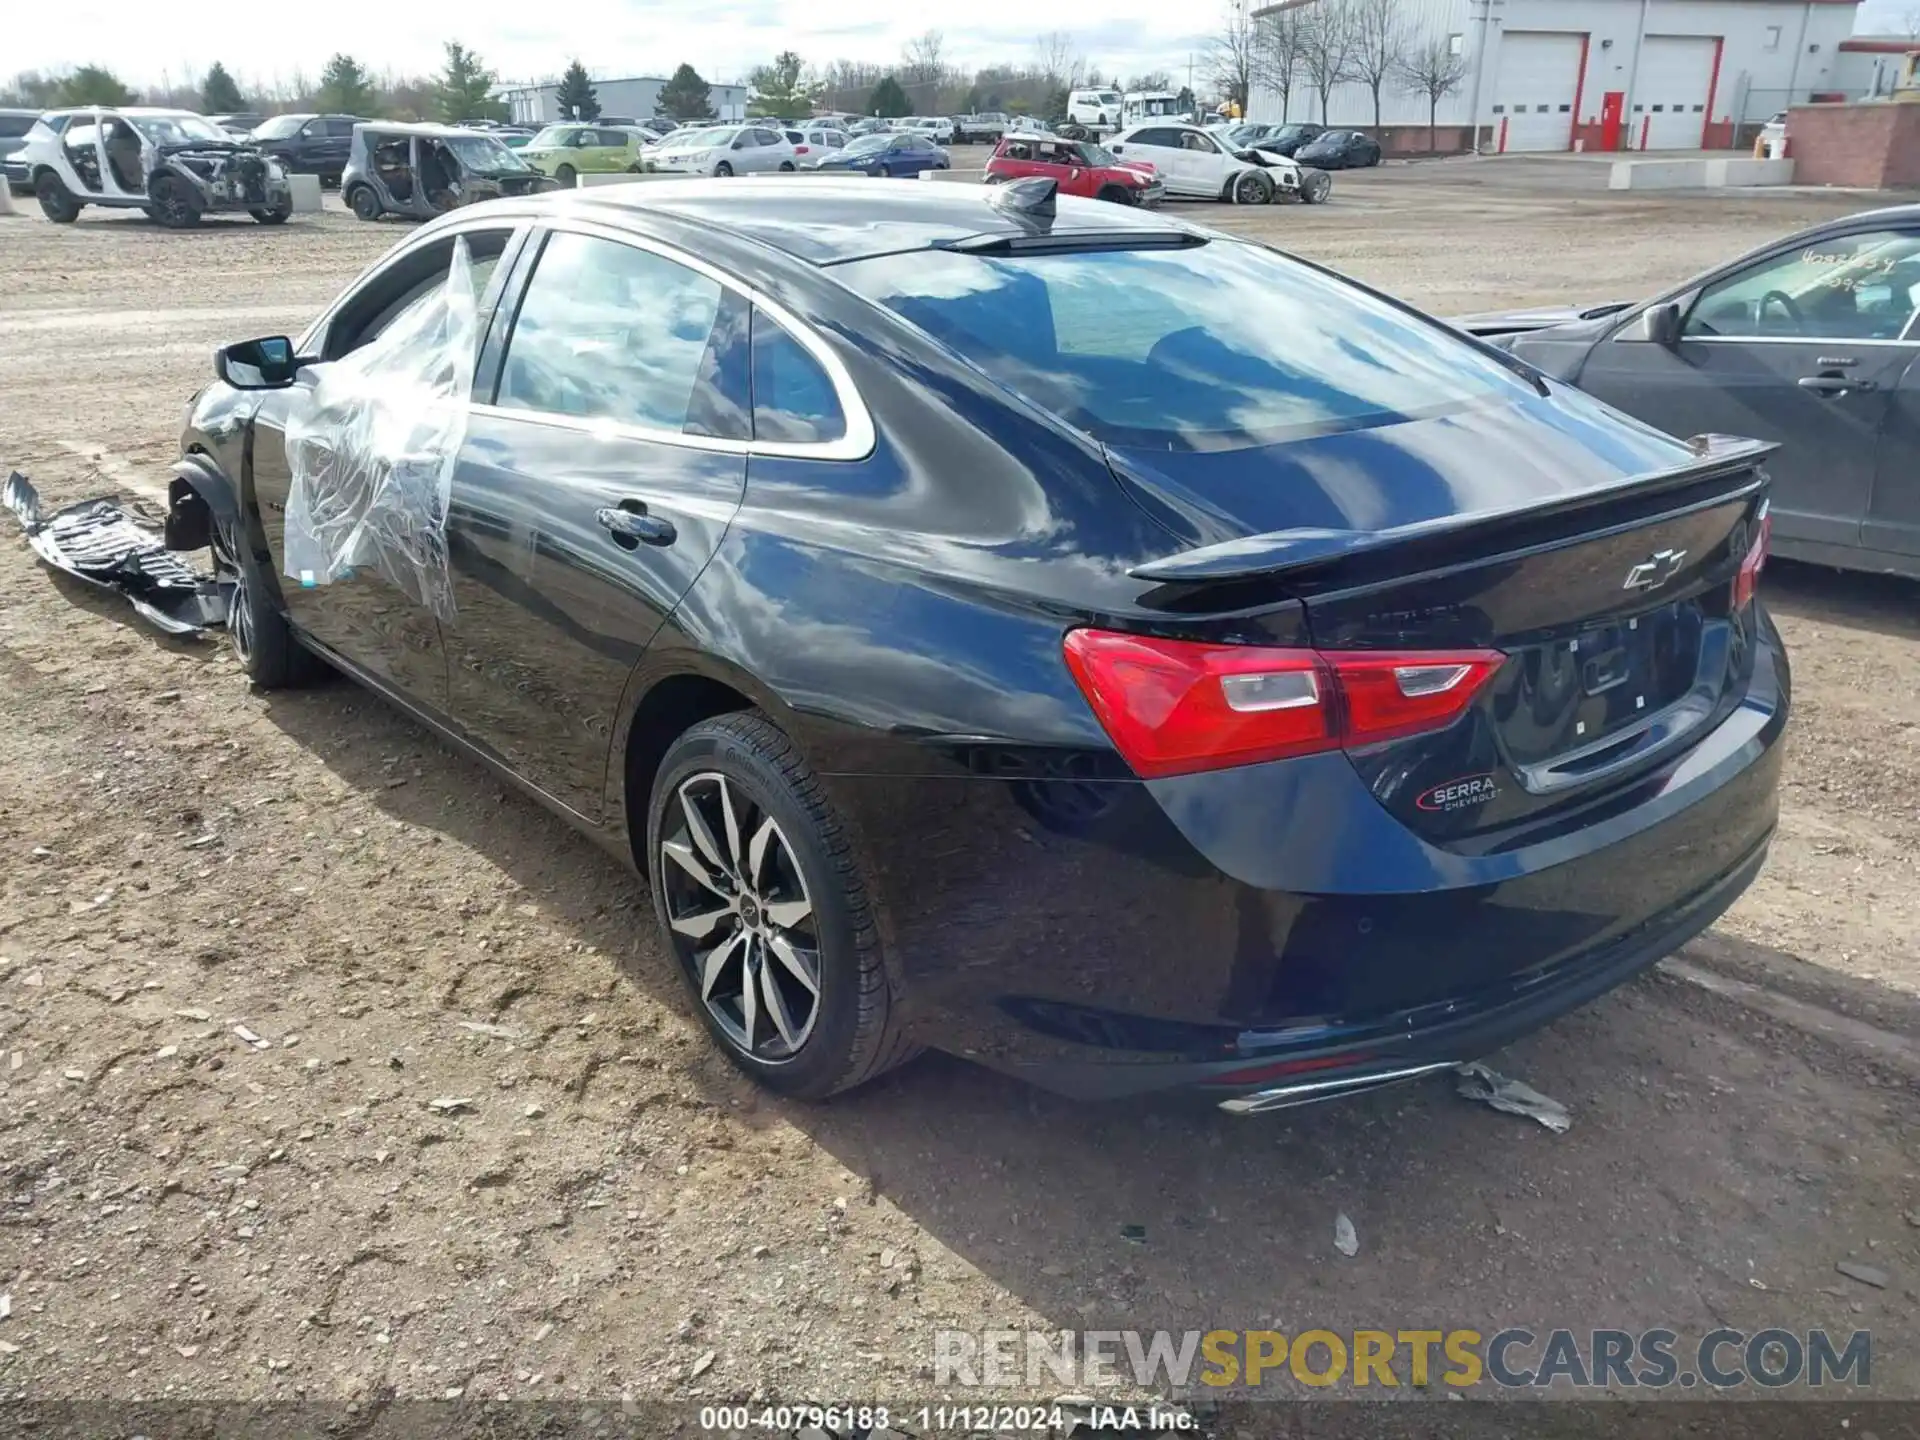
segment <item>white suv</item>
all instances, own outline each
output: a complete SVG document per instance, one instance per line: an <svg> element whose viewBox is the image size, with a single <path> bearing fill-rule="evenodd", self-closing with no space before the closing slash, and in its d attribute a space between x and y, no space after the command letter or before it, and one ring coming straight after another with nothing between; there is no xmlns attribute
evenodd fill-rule
<svg viewBox="0 0 1920 1440"><path fill-rule="evenodd" d="M1169 196L1223 200L1241 204L1265 204L1281 193L1292 195L1307 203L1320 203L1331 189L1331 178L1324 171L1306 170L1290 159L1270 152L1257 152L1259 160L1242 160L1221 137L1195 126L1151 122L1130 126L1108 142L1106 148L1123 162L1150 162Z"/></svg>
<svg viewBox="0 0 1920 1440"><path fill-rule="evenodd" d="M292 190L283 167L196 113L163 109L86 107L48 112L33 125L17 157L46 217L58 223L71 223L85 205L143 209L159 223L178 229L194 225L209 211L243 211L264 225L282 223L292 214Z"/></svg>

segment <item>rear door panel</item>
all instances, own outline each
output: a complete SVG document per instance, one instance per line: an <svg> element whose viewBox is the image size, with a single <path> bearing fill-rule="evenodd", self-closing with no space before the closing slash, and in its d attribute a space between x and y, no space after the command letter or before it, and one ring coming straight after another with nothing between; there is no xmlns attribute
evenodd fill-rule
<svg viewBox="0 0 1920 1440"><path fill-rule="evenodd" d="M611 740L625 684L653 637L712 556L743 496L746 470L748 305L734 293L668 255L585 227L552 231L520 279L490 404L476 404L454 479L448 538L456 616L447 630L451 714L470 739L588 820L602 815Z"/></svg>

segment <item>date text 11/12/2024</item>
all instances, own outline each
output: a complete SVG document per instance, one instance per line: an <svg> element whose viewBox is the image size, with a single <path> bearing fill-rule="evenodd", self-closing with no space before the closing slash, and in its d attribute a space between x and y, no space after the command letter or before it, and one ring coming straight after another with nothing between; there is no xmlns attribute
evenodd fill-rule
<svg viewBox="0 0 1920 1440"><path fill-rule="evenodd" d="M1102 1433L1113 1431L1172 1434L1196 1430L1197 1419L1185 1410L1156 1403L1104 1404L1068 1409L1057 1403L1049 1405L927 1405L898 1410L866 1405L824 1406L797 1405L775 1406L726 1405L702 1407L698 1420L702 1432L729 1434L768 1432L783 1435L813 1427L835 1432L848 1425L857 1431L884 1430L898 1424L917 1434L1038 1433L1063 1433L1071 1421L1084 1420Z"/></svg>

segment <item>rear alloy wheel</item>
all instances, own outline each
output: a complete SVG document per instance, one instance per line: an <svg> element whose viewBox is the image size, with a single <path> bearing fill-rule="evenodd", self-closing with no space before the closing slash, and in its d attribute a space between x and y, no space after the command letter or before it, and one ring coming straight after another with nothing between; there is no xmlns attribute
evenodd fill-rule
<svg viewBox="0 0 1920 1440"><path fill-rule="evenodd" d="M155 178L148 187L149 201L147 210L158 223L169 228L183 229L197 226L201 219L201 208L184 181L172 175L162 175Z"/></svg>
<svg viewBox="0 0 1920 1440"><path fill-rule="evenodd" d="M576 186L578 173L575 167L569 164L562 164L556 169L554 178L564 187L572 188Z"/></svg>
<svg viewBox="0 0 1920 1440"><path fill-rule="evenodd" d="M722 161L717 163L713 171L713 177L718 178L733 177L734 171L729 161Z"/></svg>
<svg viewBox="0 0 1920 1440"><path fill-rule="evenodd" d="M381 212L381 205L377 196L369 185L360 185L353 188L346 197L348 206L358 219L371 222L379 219Z"/></svg>
<svg viewBox="0 0 1920 1440"><path fill-rule="evenodd" d="M35 185L35 193L43 213L51 221L62 224L75 222L80 212L81 203L68 189L58 175L49 171L41 175Z"/></svg>
<svg viewBox="0 0 1920 1440"><path fill-rule="evenodd" d="M747 712L719 716L692 727L669 748L653 785L648 828L650 874L658 919L706 1024L734 1064L772 1090L820 1099L863 1082L913 1055L895 1016L871 907L844 832L817 779L784 734L759 713Z"/></svg>
<svg viewBox="0 0 1920 1440"><path fill-rule="evenodd" d="M1234 179L1231 186L1231 197L1234 203L1244 205L1255 205L1271 203L1275 189L1273 179L1263 170L1249 170L1243 172Z"/></svg>

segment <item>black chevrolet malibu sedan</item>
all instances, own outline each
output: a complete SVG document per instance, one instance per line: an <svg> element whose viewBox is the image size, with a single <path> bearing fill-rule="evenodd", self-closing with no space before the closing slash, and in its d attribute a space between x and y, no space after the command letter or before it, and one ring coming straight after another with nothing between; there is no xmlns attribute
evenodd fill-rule
<svg viewBox="0 0 1920 1440"><path fill-rule="evenodd" d="M662 934L715 1041L756 1080L803 1097L844 1090L932 1045L1088 1098L1184 1087L1246 1112L1363 1089L1476 1057L1628 978L1711 923L1755 877L1772 835L1790 676L1779 636L1754 594L1768 539L1764 446L1714 437L1683 444L1367 288L1257 245L1148 212L1053 197L1046 181L986 189L740 180L622 187L499 201L447 216L402 240L301 335L230 346L190 412L168 526L179 549L210 543L233 593L232 642L257 684L296 684L322 659L385 696L629 859L649 881Z"/></svg>

